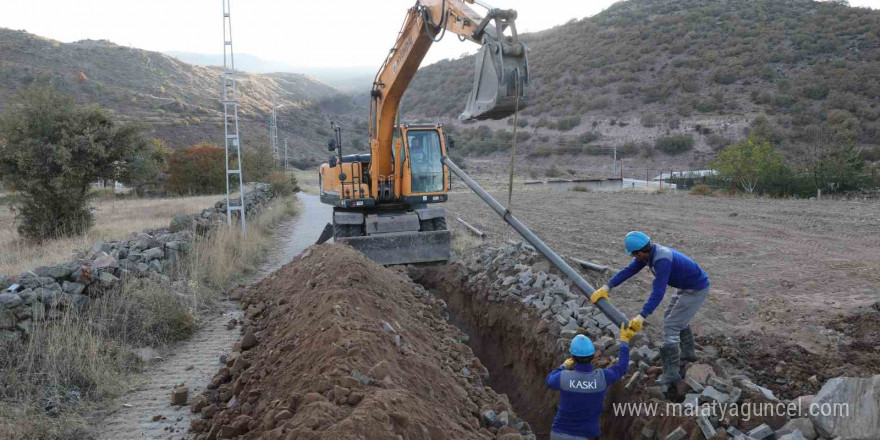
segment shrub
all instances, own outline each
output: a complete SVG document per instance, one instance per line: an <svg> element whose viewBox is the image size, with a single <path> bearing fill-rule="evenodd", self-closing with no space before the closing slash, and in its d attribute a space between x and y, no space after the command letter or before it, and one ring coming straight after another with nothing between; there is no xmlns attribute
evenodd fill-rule
<svg viewBox="0 0 880 440"><path fill-rule="evenodd" d="M667 154L679 154L692 149L695 141L691 135L677 134L670 136L661 138L657 140L657 147L663 152Z"/></svg>
<svg viewBox="0 0 880 440"><path fill-rule="evenodd" d="M202 144L176 150L169 160L169 176L165 183L167 190L179 194L214 194L225 191L225 151L222 147L206 144Z"/></svg>
<svg viewBox="0 0 880 440"><path fill-rule="evenodd" d="M249 149L243 152L243 172L242 177L244 182L265 182L268 178L270 174L275 168L275 158L270 146L267 144L261 144L261 146L253 149Z"/></svg>
<svg viewBox="0 0 880 440"><path fill-rule="evenodd" d="M724 148L732 143L732 141L719 134L710 134L707 139L707 143L715 150L717 151Z"/></svg>
<svg viewBox="0 0 880 440"><path fill-rule="evenodd" d="M556 124L556 129L560 131L569 131L581 124L581 117L577 116L578 117L572 117L559 119Z"/></svg>
<svg viewBox="0 0 880 440"><path fill-rule="evenodd" d="M0 176L19 191L21 196L15 198L13 207L22 220L18 228L19 234L30 239L39 240L59 236L81 234L93 224L93 217L88 203L90 184L101 179L115 180L127 173L133 161L141 157L149 147L138 126L116 123L110 114L97 106L82 106L75 104L73 97L60 94L52 87L27 88L19 92L0 118L0 137L6 140L0 144Z"/></svg>
<svg viewBox="0 0 880 440"><path fill-rule="evenodd" d="M601 134L599 132L593 131L589 131L591 132L586 132L580 136L579 140L584 144L588 144L592 142L601 138Z"/></svg>
<svg viewBox="0 0 880 440"><path fill-rule="evenodd" d="M697 195L705 196L712 195L713 191L710 187L705 184L697 184L690 190L690 194Z"/></svg>
<svg viewBox="0 0 880 440"><path fill-rule="evenodd" d="M503 142L508 142L512 140L513 136L512 132L509 131L505 129L499 129L494 133L494 138L499 140Z"/></svg>
<svg viewBox="0 0 880 440"><path fill-rule="evenodd" d="M649 128L656 127L659 119L657 115L653 113L646 113L641 118L641 122L642 126Z"/></svg>
<svg viewBox="0 0 880 440"><path fill-rule="evenodd" d="M557 168L555 164L549 167L545 172L545 176L548 177L553 178L558 177L562 175L562 172Z"/></svg>
<svg viewBox="0 0 880 440"><path fill-rule="evenodd" d="M274 171L269 174L265 180L270 184L270 188L277 196L286 196L300 191L295 174L281 171Z"/></svg>
<svg viewBox="0 0 880 440"><path fill-rule="evenodd" d="M552 156L553 152L551 148L544 146L540 146L542 147L538 147L533 151L528 154L528 157L547 157Z"/></svg>
<svg viewBox="0 0 880 440"><path fill-rule="evenodd" d="M736 73L728 68L723 68L715 71L712 75L712 81L719 84L726 85L733 84L738 79Z"/></svg>
<svg viewBox="0 0 880 440"><path fill-rule="evenodd" d="M700 112L711 112L716 110L716 106L712 101L708 100L701 100L694 105L694 109Z"/></svg>

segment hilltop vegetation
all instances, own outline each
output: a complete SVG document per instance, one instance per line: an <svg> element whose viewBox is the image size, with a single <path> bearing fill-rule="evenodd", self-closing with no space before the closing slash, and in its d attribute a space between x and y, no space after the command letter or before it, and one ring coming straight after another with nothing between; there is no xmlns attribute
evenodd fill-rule
<svg viewBox="0 0 880 440"><path fill-rule="evenodd" d="M170 147L177 148L206 142L222 143L222 106L220 102L222 69L189 65L165 54L116 45L107 41L88 40L71 43L62 43L19 31L0 28L0 111L18 90L37 84L51 84L62 93L73 95L78 102L96 103L114 111L117 120L144 122L150 129L149 136L161 139ZM238 85L241 92L240 117L242 141L247 149L268 143L267 124L273 97L277 96L280 107L278 117L279 139L289 138L291 160L301 161L313 157L324 157L325 133L331 116L350 111L353 106L351 99L332 88L303 75L286 73L264 75L240 74Z"/></svg>
<svg viewBox="0 0 880 440"><path fill-rule="evenodd" d="M796 158L817 135L807 128L825 124L833 112L847 119L866 160L877 160L880 137L880 11L805 0L631 0L619 2L594 17L572 21L549 30L521 36L528 46L532 79L530 106L521 113L531 124L533 150L539 145L621 147L628 142L649 157L659 138L687 133L695 137L695 148L706 153L696 161L706 164L715 152L745 137L758 126L788 158ZM406 98L406 115L453 118L460 112L472 85L473 57L441 62L420 70ZM597 133L588 142L581 138L586 132Z"/></svg>

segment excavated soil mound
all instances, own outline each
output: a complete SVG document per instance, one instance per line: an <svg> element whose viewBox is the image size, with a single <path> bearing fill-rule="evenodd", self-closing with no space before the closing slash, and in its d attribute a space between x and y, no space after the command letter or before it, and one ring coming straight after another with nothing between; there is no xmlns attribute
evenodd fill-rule
<svg viewBox="0 0 880 440"><path fill-rule="evenodd" d="M309 248L302 255L260 283L242 292L242 303L248 310L241 341L234 347L206 393L193 399L192 408L203 416L191 424L198 440L230 438L249 439L498 439L510 440L530 437L529 425L515 416L506 397L483 385L488 372L462 340L462 332L445 322L446 305L400 271L385 269L345 245L325 245Z"/></svg>

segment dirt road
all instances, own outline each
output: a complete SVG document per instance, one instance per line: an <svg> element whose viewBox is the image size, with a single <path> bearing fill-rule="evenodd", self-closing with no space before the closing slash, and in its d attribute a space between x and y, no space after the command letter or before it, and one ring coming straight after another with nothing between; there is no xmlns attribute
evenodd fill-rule
<svg viewBox="0 0 880 440"><path fill-rule="evenodd" d="M710 300L696 320L698 333L722 335L746 335L755 331L767 336L766 342L778 339L799 346L809 354L834 354L854 343L842 322L880 300L880 204L876 201L813 201L691 196L684 193L651 194L636 192L578 192L517 188L512 211L554 249L564 255L622 268L630 260L623 250L622 239L628 230L644 230L658 243L673 247L693 257L710 275L712 286ZM445 206L451 219L459 216L497 239L520 238L474 194L459 189ZM612 292L612 300L629 317L638 313L650 289L651 275L644 273ZM506 201L506 192L495 192L493 196ZM660 323L655 315L648 323Z"/></svg>
<svg viewBox="0 0 880 440"><path fill-rule="evenodd" d="M173 352L165 359L147 368L145 375L139 378L131 392L117 401L111 411L103 416L96 429L99 440L153 439L174 440L189 438L187 434L192 416L188 407L170 407L171 390L176 384L184 383L190 388L190 397L205 390L212 377L220 366L219 357L228 352L240 335L238 327L228 330L225 325L232 317L241 321L241 314L236 303L226 302L225 311L207 319L192 339L173 348ZM300 215L279 226L275 246L266 257L266 261L247 279L241 281L248 286L257 282L289 261L307 246L315 241L329 218L329 207L320 203L317 196L300 194Z"/></svg>

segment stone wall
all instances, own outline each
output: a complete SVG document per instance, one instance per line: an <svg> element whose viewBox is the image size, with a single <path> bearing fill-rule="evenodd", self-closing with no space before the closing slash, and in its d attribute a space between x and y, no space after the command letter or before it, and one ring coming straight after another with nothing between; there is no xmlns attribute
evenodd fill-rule
<svg viewBox="0 0 880 440"><path fill-rule="evenodd" d="M15 276L0 276L0 341L19 341L33 330L35 321L60 317L68 308L80 309L88 307L91 299L120 287L121 281L134 278L145 284L153 283L179 290L187 290L187 282L181 279L183 275L182 266L187 254L191 252L195 234L204 235L226 223L226 199L197 214L178 214L166 228L135 233L123 240L95 243L90 250L75 252L73 260L52 266L42 266ZM247 217L256 216L274 196L268 184L259 183L244 196Z"/></svg>

